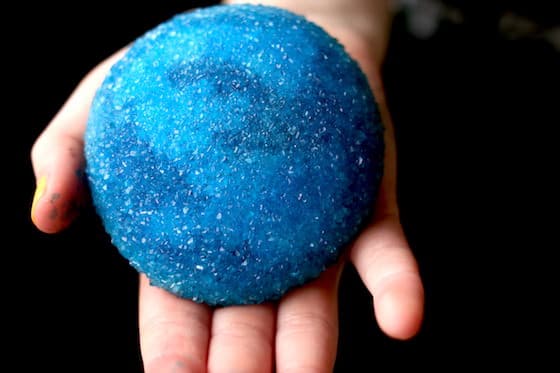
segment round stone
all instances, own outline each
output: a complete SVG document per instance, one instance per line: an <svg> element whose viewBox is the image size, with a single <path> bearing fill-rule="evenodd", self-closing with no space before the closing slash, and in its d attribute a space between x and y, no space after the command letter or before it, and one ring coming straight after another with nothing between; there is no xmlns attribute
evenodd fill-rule
<svg viewBox="0 0 560 373"><path fill-rule="evenodd" d="M96 95L91 108L85 139L86 170L94 205L115 246L139 272L145 273L153 284L185 298L213 305L249 304L277 299L290 289L310 281L335 262L347 245L356 237L372 213L382 173L383 161L383 130L372 92L362 71L335 39L302 17L274 7L241 5L237 6L216 6L178 15L137 39L122 59L113 66Z"/></svg>

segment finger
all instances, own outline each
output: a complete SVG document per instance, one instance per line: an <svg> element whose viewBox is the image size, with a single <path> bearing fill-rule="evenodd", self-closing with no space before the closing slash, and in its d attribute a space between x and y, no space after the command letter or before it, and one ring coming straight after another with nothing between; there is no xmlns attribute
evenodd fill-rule
<svg viewBox="0 0 560 373"><path fill-rule="evenodd" d="M316 280L300 288L293 290L283 298L278 307L276 346L276 368L279 373L331 372L335 361L338 338L338 324L337 291L341 265L336 265L325 272Z"/></svg>
<svg viewBox="0 0 560 373"><path fill-rule="evenodd" d="M83 154L83 135L85 130L89 108L96 90L100 85L107 72L112 65L125 51L120 51L101 64L88 75L78 86L71 96L37 140L31 151L31 158L37 183L36 191L32 202L31 217L35 225L41 230L48 233L54 233L66 227L76 215L84 195L84 184L83 173L85 164Z"/></svg>
<svg viewBox="0 0 560 373"><path fill-rule="evenodd" d="M376 219L374 223L363 232L354 244L350 253L350 257L362 280L373 296L375 313L379 326L387 335L399 339L406 339L412 337L418 332L423 318L424 292L416 262L408 246L397 216L393 214L388 214Z"/></svg>
<svg viewBox="0 0 560 373"><path fill-rule="evenodd" d="M259 305L234 306L217 309L214 313L212 325L212 334L209 351L208 366L209 372L225 372L264 373L272 371L274 329L275 324L275 308L270 304L263 304Z"/></svg>
<svg viewBox="0 0 560 373"><path fill-rule="evenodd" d="M189 300L179 298L159 288L150 285L148 279L141 274L140 283L139 316L140 342L145 372L172 372L176 373L187 372L191 373L206 372L207 355L210 330L211 311L209 307Z"/></svg>
<svg viewBox="0 0 560 373"><path fill-rule="evenodd" d="M49 146L55 149L48 160L41 161L41 169L38 173L37 184L31 210L31 218L35 225L45 233L54 233L60 231L70 224L77 214L84 200L84 187L85 183L83 178L84 166L83 158L81 154L82 146L79 142L69 139L54 139L49 142Z"/></svg>

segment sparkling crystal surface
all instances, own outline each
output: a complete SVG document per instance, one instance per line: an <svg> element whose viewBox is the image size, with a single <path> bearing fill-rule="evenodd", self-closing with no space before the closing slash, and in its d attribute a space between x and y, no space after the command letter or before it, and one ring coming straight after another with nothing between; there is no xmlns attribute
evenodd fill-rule
<svg viewBox="0 0 560 373"><path fill-rule="evenodd" d="M294 14L272 7L242 5L238 6L216 6L178 15L137 39L123 58L114 65L97 93L91 108L85 138L86 170L94 204L113 243L138 271L146 273L153 284L183 297L214 305L247 304L276 299L288 290L312 280L335 261L363 227L374 206L383 167L383 130L375 103L365 76L339 43L315 25Z"/></svg>

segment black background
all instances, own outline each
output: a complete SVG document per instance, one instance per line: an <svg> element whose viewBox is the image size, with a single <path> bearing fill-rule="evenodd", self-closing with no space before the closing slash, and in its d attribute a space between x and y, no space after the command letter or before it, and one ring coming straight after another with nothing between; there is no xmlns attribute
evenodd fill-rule
<svg viewBox="0 0 560 373"><path fill-rule="evenodd" d="M341 328L337 372L392 371L402 368L429 368L440 366L451 370L471 364L478 367L544 363L551 355L539 335L552 332L548 317L555 311L548 302L556 293L545 285L554 284L551 254L559 245L546 236L554 232L557 210L549 196L557 189L552 177L558 173L554 131L559 123L559 52L535 35L511 40L498 33L498 18L507 11L517 11L544 25L551 25L552 8L523 8L523 2L487 2L483 5L463 5L464 23L441 23L438 33L426 40L417 39L406 30L406 14L397 14L384 73L389 106L395 122L399 152L399 197L404 228L417 257L426 287L426 319L420 334L410 342L396 342L382 335L371 316L371 299L351 268L344 274L340 298ZM24 372L36 368L60 371L110 371L133 372L141 370L136 328L137 276L111 245L91 208L66 232L51 237L34 230L28 215L35 184L28 155L33 142L86 72L114 51L174 14L208 2L167 1L157 5L136 5L129 9L116 9L112 2L35 5L6 9L3 18L17 21L19 27L3 23L3 60L4 116L7 201L9 207L3 257L5 337L11 347L5 357L16 357Z"/></svg>

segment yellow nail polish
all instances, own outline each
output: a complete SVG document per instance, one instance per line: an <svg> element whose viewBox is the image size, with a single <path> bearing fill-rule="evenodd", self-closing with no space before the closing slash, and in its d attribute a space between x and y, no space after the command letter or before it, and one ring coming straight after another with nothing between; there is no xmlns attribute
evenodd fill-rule
<svg viewBox="0 0 560 373"><path fill-rule="evenodd" d="M33 199L31 213L31 218L34 222L34 215L35 208L38 202L44 194L46 187L47 183L46 182L46 176L41 176L38 181Z"/></svg>

